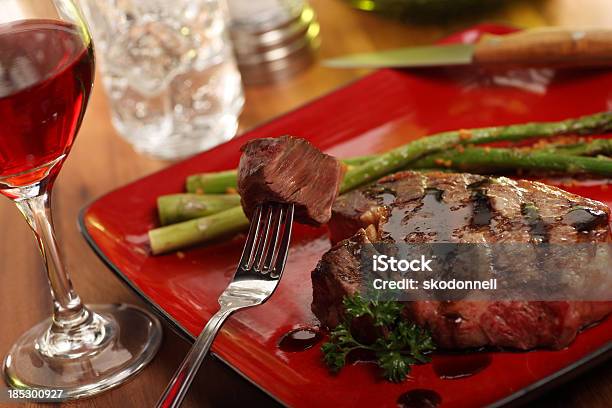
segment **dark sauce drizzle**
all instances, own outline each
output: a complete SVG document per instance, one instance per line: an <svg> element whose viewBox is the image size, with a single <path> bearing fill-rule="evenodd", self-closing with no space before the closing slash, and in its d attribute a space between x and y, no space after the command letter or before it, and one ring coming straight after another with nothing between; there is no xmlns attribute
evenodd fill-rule
<svg viewBox="0 0 612 408"><path fill-rule="evenodd" d="M472 183L467 186L468 190L472 190L471 197L473 209L473 214L471 224L476 227L482 227L490 225L493 214L492 206L485 187L490 183L490 179L486 178L477 182Z"/></svg>
<svg viewBox="0 0 612 408"><path fill-rule="evenodd" d="M606 212L580 206L571 208L564 218L564 222L574 227L578 232L587 232L592 230L595 228L604 226L608 223Z"/></svg>
<svg viewBox="0 0 612 408"><path fill-rule="evenodd" d="M427 195L432 196L435 198L436 202L441 203L443 202L443 197L444 191L440 189L434 188L428 188L425 190Z"/></svg>
<svg viewBox="0 0 612 408"><path fill-rule="evenodd" d="M425 389L415 389L401 394L397 401L397 406L400 408L433 408L437 407L441 404L442 400L441 396L436 391Z"/></svg>
<svg viewBox="0 0 612 408"><path fill-rule="evenodd" d="M318 343L322 338L321 334L317 329L306 327L292 330L282 336L278 343L278 348L283 351L288 352L298 352L308 350Z"/></svg>
<svg viewBox="0 0 612 408"><path fill-rule="evenodd" d="M549 242L549 234L550 226L542 218L539 213L539 209L532 203L523 203L521 206L521 213L525 222L528 227L532 242L536 243L536 244Z"/></svg>
<svg viewBox="0 0 612 408"><path fill-rule="evenodd" d="M471 353L467 354L454 354L434 355L432 359L432 366L435 373L442 379L455 379L467 377L474 375L482 371L491 364L491 356L486 353Z"/></svg>
<svg viewBox="0 0 612 408"><path fill-rule="evenodd" d="M390 206L395 201L397 193L390 186L378 184L375 184L368 187L364 192L367 197L378 200L379 204Z"/></svg>
<svg viewBox="0 0 612 408"><path fill-rule="evenodd" d="M394 208L391 213L391 217L387 223L383 225L383 235L392 237L398 242L403 241L407 230L409 234L407 239L411 242L416 242L429 241L434 236L436 242L450 242L456 229L461 227L470 218L470 210L469 206L463 206L455 208L444 202L443 197L445 191L437 188L426 188L420 203L412 212L406 215L404 209L400 208Z"/></svg>

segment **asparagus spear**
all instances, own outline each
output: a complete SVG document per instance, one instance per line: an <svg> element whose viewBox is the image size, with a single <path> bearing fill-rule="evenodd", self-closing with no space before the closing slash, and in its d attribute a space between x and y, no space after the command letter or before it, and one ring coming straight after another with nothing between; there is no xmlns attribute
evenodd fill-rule
<svg viewBox="0 0 612 408"><path fill-rule="evenodd" d="M565 145L556 145L539 149L539 150L571 155L580 156L597 156L599 155L608 156L612 155L612 139L596 139L591 141Z"/></svg>
<svg viewBox="0 0 612 408"><path fill-rule="evenodd" d="M497 172L520 170L539 170L557 172L568 174L592 174L602 176L612 176L612 160L605 158L584 157L560 154L554 151L528 151L515 149L468 147L461 151L455 150L427 156L414 162L410 167L419 168L430 168L443 167L466 171Z"/></svg>
<svg viewBox="0 0 612 408"><path fill-rule="evenodd" d="M525 169L553 171L560 171L559 167L572 160L557 159L550 156L555 153L576 156L592 156L612 153L612 139L598 139L587 142L568 144L555 144L531 150L514 150L512 154L506 149L497 149L488 155L484 156L485 151L491 152L491 149L474 148L462 153L452 150L423 157L410 165L411 168L454 168L464 170L478 170L492 172L516 169ZM158 210L161 224L166 225L213 214L240 204L240 197L235 194L175 194L159 197L158 202ZM343 160L347 163L362 163L373 158L373 155ZM580 168L574 167L569 170L563 170L568 173L581 172ZM598 170L597 161L592 174L601 174ZM537 156L528 153L547 153ZM207 177L214 177L214 173L207 173ZM220 178L214 185L221 186ZM593 167L589 162L589 168Z"/></svg>
<svg viewBox="0 0 612 408"><path fill-rule="evenodd" d="M186 183L186 189L188 193L201 194L205 193L212 194L221 194L226 193L231 189L236 190L237 186L237 170L228 170L226 171L196 174L188 177Z"/></svg>
<svg viewBox="0 0 612 408"><path fill-rule="evenodd" d="M208 216L195 219L150 230L148 234L150 244L153 254L157 255L190 246L198 243L210 241L223 236L243 230L248 227L249 221L243 212L242 207L238 206L227 210Z"/></svg>
<svg viewBox="0 0 612 408"><path fill-rule="evenodd" d="M202 194L222 194L236 188L237 173L235 169L227 171L195 174L187 178L186 188L189 193ZM544 147L537 149L544 151L557 151L558 153L579 156L583 156L612 155L612 139L596 139L591 141L565 145L558 144ZM377 155L372 155L343 159L343 162L351 167L361 165L377 157Z"/></svg>
<svg viewBox="0 0 612 408"><path fill-rule="evenodd" d="M415 141L374 158L361 165L348 169L341 191L344 192L396 170L409 167L416 159L444 148L453 147L460 144L493 142L502 140L515 141L536 137L544 137L567 134L584 134L604 132L612 129L612 112L604 112L598 114L557 122L516 125L478 129L467 131L446 132ZM155 254L166 252L213 239L229 233L238 231L248 226L248 221L239 206L210 216L152 230L149 233L152 249ZM572 157L567 160L579 159L578 168L601 175L607 169L608 164L602 164L603 159ZM550 165L562 171L566 171L569 165L559 166L550 161ZM563 156L549 154L548 159ZM508 157L516 163L517 158ZM235 171L232 175L235 184ZM227 177L230 172L225 172ZM588 160L599 160L594 162Z"/></svg>
<svg viewBox="0 0 612 408"><path fill-rule="evenodd" d="M346 173L340 192L345 192L398 170L409 166L415 160L428 154L459 145L470 144L479 144L500 141L518 141L531 138L573 134L590 134L612 130L612 112L603 112L597 114L555 122L530 123L506 126L444 132L436 135L419 139L380 155L360 166L350 169Z"/></svg>
<svg viewBox="0 0 612 408"><path fill-rule="evenodd" d="M612 160L605 158L579 157L548 152L528 152L506 149L495 149L471 147L465 149L461 152L457 151L423 158L413 163L415 168L450 167L462 170L475 170L491 172L503 170L529 169L536 170L556 171L572 174L587 173L608 176L612 176ZM159 228L149 231L150 244L154 254L160 254L202 242L206 242L227 234L239 231L247 227L249 223L240 206L210 216Z"/></svg>
<svg viewBox="0 0 612 408"><path fill-rule="evenodd" d="M236 170L230 170L226 171L195 174L187 178L186 188L189 193L223 194L236 188L236 182L237 174ZM601 155L608 156L612 155L612 139L596 139L591 141L564 145L553 145L540 148L538 150L546 151L578 156L594 156ZM372 155L343 159L343 162L351 167L361 165L377 157L377 155Z"/></svg>
<svg viewBox="0 0 612 408"><path fill-rule="evenodd" d="M186 189L188 193L201 194L222 194L237 189L237 170L227 170L227 171L203 173L191 175L187 178L186 185ZM372 159L377 156L360 156L352 158L344 159L342 161L350 167L360 165Z"/></svg>
<svg viewBox="0 0 612 408"><path fill-rule="evenodd" d="M159 217L161 225L166 225L192 219L214 214L227 209L240 205L240 196L237 194L209 195L187 194L173 194L171 195L165 195L158 197L157 204Z"/></svg>
<svg viewBox="0 0 612 408"><path fill-rule="evenodd" d="M463 170L494 172L499 171L508 171L520 169L531 170L557 171L569 174L577 174L586 173L612 177L612 160L607 158L584 157L559 154L553 151L529 151L513 149L468 147L460 151L456 150L427 156L412 163L411 168L451 168ZM154 254L159 254L202 242L209 241L218 237L232 232L236 232L248 226L248 221L240 206L213 215L152 230L148 233Z"/></svg>
<svg viewBox="0 0 612 408"><path fill-rule="evenodd" d="M444 132L414 141L385 153L374 156L367 156L344 160L350 165L340 191L344 192L395 171L409 166L410 162L431 153L463 144L479 144L498 141L518 141L538 137L548 137L571 134L584 135L612 130L612 112L603 112L595 114L556 122L533 123ZM236 189L236 170L229 170L224 172L196 174L187 179L187 191L191 193L224 193L231 189ZM606 142L597 142L602 144Z"/></svg>
<svg viewBox="0 0 612 408"><path fill-rule="evenodd" d="M343 163L344 163L349 167L358 166L363 164L371 160L377 156L375 155L368 155L364 156L357 156L355 157L342 159Z"/></svg>

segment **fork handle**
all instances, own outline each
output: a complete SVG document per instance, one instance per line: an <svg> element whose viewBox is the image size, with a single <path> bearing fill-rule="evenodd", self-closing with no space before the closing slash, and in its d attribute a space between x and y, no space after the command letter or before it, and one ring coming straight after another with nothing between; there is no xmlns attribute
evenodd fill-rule
<svg viewBox="0 0 612 408"><path fill-rule="evenodd" d="M174 375L171 381L158 401L156 407L159 408L178 408L184 399L191 384L198 370L209 350L217 334L223 323L233 311L233 309L222 307L208 322Z"/></svg>

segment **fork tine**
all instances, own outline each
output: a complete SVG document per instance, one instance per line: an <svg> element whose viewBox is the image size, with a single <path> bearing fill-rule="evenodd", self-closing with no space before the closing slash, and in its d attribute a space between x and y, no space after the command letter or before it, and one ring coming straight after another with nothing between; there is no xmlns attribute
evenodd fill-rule
<svg viewBox="0 0 612 408"><path fill-rule="evenodd" d="M280 270L282 273L287 258L292 229L293 218L294 214L294 206L290 205L286 210L285 216L283 218L282 238L277 252L276 247L274 251L275 254L271 260L273 266L270 272L270 276L274 278L280 277Z"/></svg>
<svg viewBox="0 0 612 408"><path fill-rule="evenodd" d="M259 256L260 251L261 251L267 235L269 231L269 226L271 218L271 207L268 205L261 205L261 214L262 220L259 228L256 235L255 240L252 244L250 255L245 270L251 270L256 263Z"/></svg>
<svg viewBox="0 0 612 408"><path fill-rule="evenodd" d="M264 258L269 245L270 237L270 232L272 225L275 221L275 204L269 204L263 208L265 208L266 220L265 227L262 231L261 239L258 243L253 262L250 266L256 272L260 272L260 266Z"/></svg>
<svg viewBox="0 0 612 408"><path fill-rule="evenodd" d="M240 268L246 269L246 267L250 258L256 238L259 232L261 225L261 220L262 210L261 206L258 206L253 214L251 218L249 232L243 250L240 260L238 264Z"/></svg>
<svg viewBox="0 0 612 408"><path fill-rule="evenodd" d="M267 256L262 261L263 265L260 270L265 274L269 272L276 258L278 251L278 247L279 237L281 233L281 229L283 228L283 221L287 211L285 205L280 205L278 209L278 213L275 222L273 233L273 241L270 245L270 249L267 253Z"/></svg>
<svg viewBox="0 0 612 408"><path fill-rule="evenodd" d="M269 259L277 244L278 236L278 231L282 222L282 214L283 206L279 204L272 204L271 222L268 226L266 237L262 250L258 255L260 255L257 259L255 266L255 272L267 273L268 269L266 266L266 260Z"/></svg>

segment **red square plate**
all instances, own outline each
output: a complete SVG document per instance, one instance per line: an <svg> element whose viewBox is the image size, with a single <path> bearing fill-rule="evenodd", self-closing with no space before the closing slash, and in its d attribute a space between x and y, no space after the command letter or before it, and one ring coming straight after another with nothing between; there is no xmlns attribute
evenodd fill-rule
<svg viewBox="0 0 612 408"><path fill-rule="evenodd" d="M326 152L343 157L383 151L414 138L446 130L533 121L557 120L612 109L612 72L605 70L558 72L548 69L495 76L487 76L472 69L458 68L410 71L381 70L255 129L225 144L107 194L83 210L80 221L82 231L89 243L112 270L185 336L193 339L218 307L217 299L232 277L243 243L242 238L187 250L181 255L151 256L147 245L147 230L156 225L155 202L157 196L182 191L186 176L197 172L230 169L238 164L240 146L248 139L289 134L306 138ZM272 299L262 306L235 314L227 323L213 345L213 353L283 404L297 407L324 406L345 407L396 406L398 397L410 389L430 389L441 395L443 406L462 407L505 404L554 383L568 374L609 356L612 348L612 318L583 332L571 346L561 351L535 351L526 353L492 352L490 365L475 375L458 379L440 379L429 364L415 367L409 379L399 385L381 381L370 364L358 364L347 367L337 376L330 375L322 363L319 346L300 352L283 352L276 347L279 339L291 329L318 323L310 311L312 295L310 273L323 253L330 247L325 230L298 226L295 231L284 277ZM612 204L612 191L604 184L568 187L576 193ZM449 41L474 41L485 32L504 34L512 30L494 26L481 26L452 37Z"/></svg>

